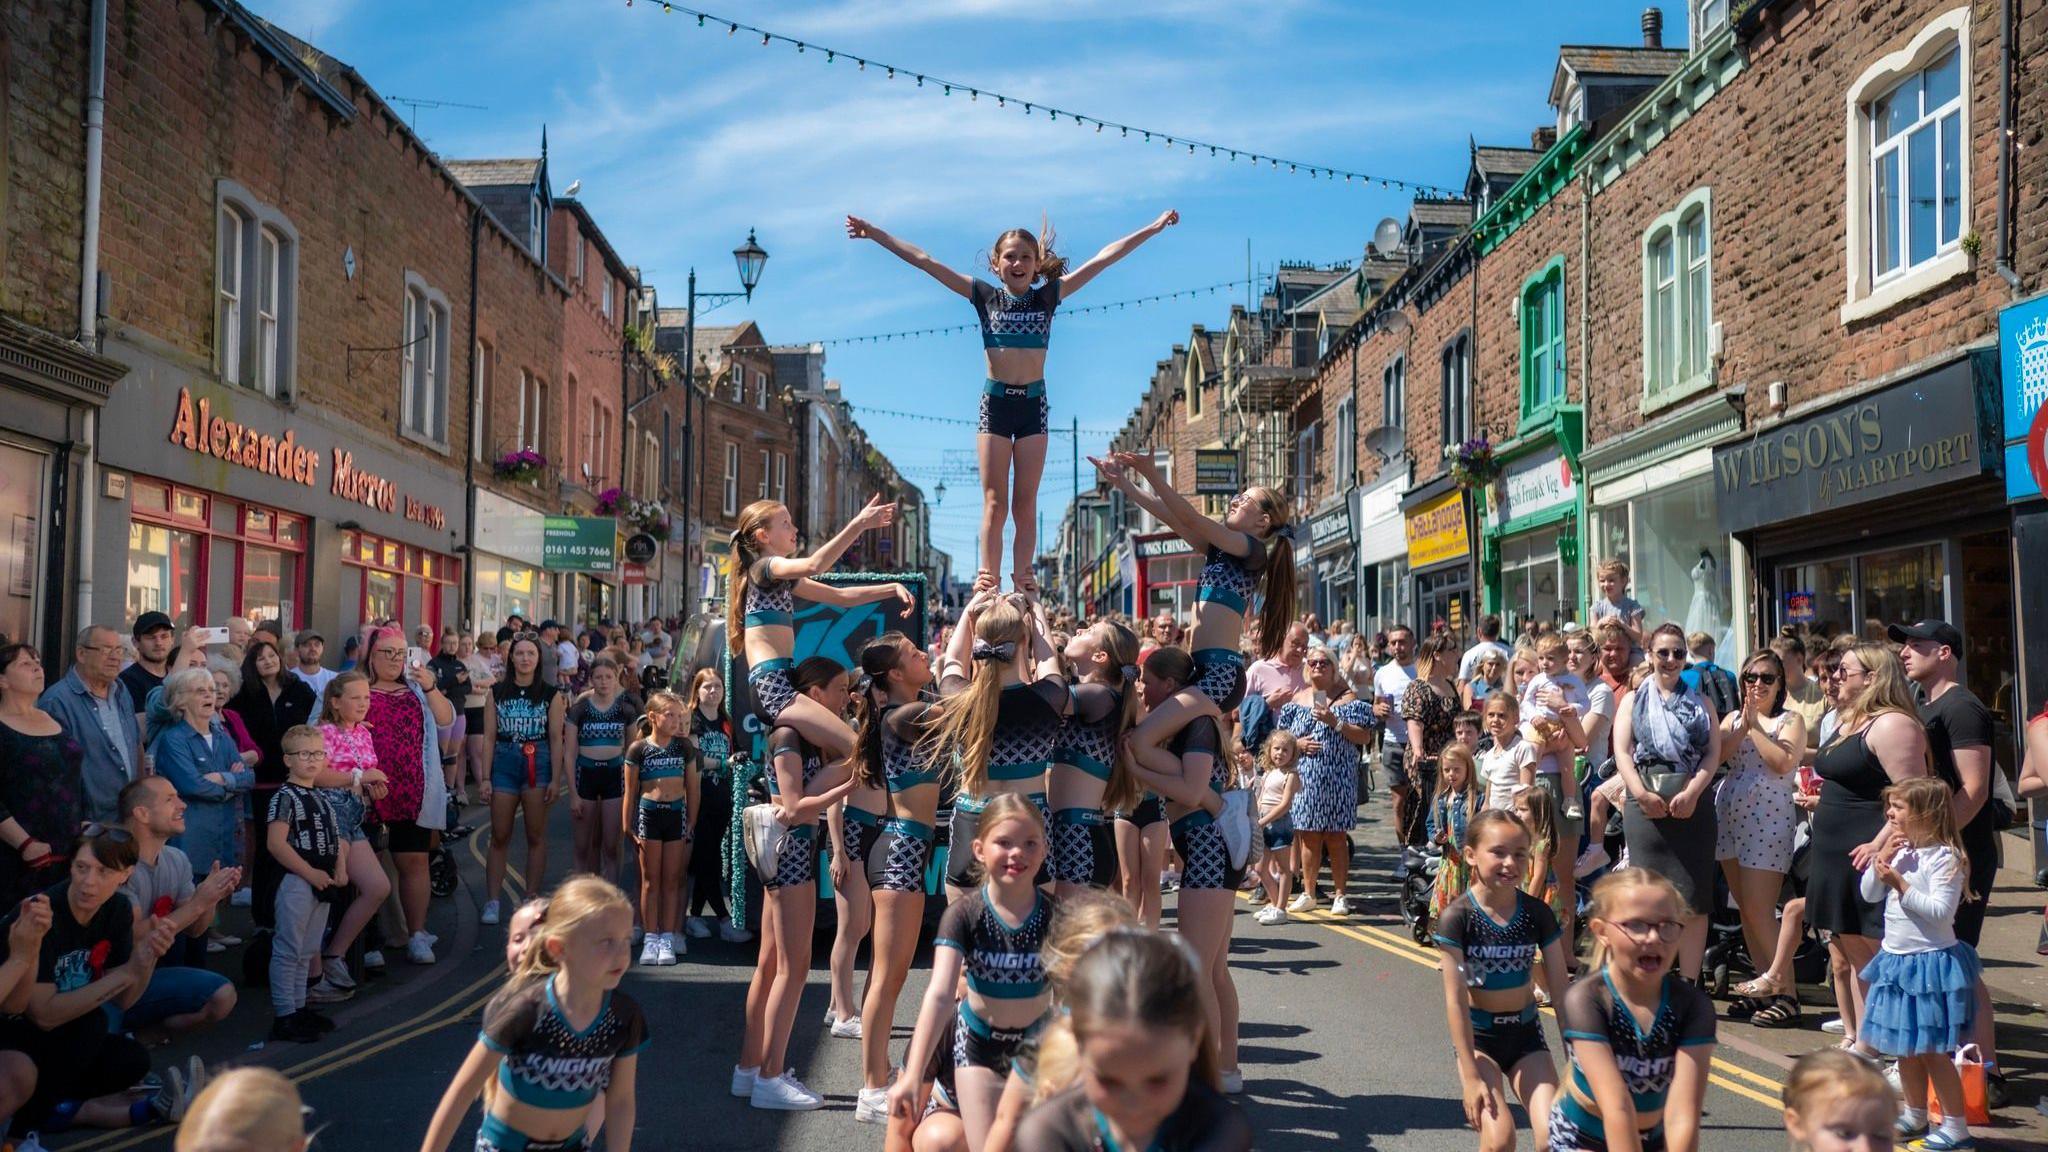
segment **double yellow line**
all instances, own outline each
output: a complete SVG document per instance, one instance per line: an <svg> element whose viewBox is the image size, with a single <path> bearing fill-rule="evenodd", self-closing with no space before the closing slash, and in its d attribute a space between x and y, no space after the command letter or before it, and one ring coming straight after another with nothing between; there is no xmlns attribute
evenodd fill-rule
<svg viewBox="0 0 2048 1152"><path fill-rule="evenodd" d="M279 1070L297 1085L349 1068L420 1036L474 1019L503 983L504 971L495 967L417 1016ZM67 1152L114 1152L173 1137L176 1129L151 1127L139 1130L116 1130L67 1146ZM508 865L508 879L500 890L510 901L517 901L522 893L513 883L524 885L523 875ZM484 862L480 845L484 837L480 831L470 837L470 855L480 865Z"/></svg>
<svg viewBox="0 0 2048 1152"><path fill-rule="evenodd" d="M1434 971L1438 966L1439 952L1415 944L1411 939L1371 924L1356 924L1319 910L1302 913L1290 913L1290 918L1312 922L1335 933ZM1715 1057L1708 1078L1710 1083L1774 1111L1782 1109L1781 1096L1783 1083ZM1543 1007L1542 1012L1555 1016L1552 1007Z"/></svg>

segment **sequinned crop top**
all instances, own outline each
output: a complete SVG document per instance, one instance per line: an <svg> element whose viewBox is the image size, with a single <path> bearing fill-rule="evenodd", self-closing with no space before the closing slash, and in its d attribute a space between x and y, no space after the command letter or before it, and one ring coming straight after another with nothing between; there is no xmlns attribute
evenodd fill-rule
<svg viewBox="0 0 2048 1152"><path fill-rule="evenodd" d="M1000 696L991 745L988 778L1003 781L1026 780L1046 773L1060 740L1071 699L1065 680L1057 677L1047 677L1031 682L1005 686Z"/></svg>
<svg viewBox="0 0 2048 1152"><path fill-rule="evenodd" d="M1123 713L1123 692L1106 684L1084 682L1072 685L1073 715L1068 718L1060 746L1054 755L1057 762L1071 765L1096 778L1108 781L1117 751L1115 747L1116 731Z"/></svg>
<svg viewBox="0 0 2048 1152"><path fill-rule="evenodd" d="M1209 783L1211 790L1220 795L1227 790L1229 764L1222 752L1221 730L1215 718L1206 714L1195 717L1167 741L1166 748L1178 756L1184 757L1190 754L1207 754L1213 758Z"/></svg>
<svg viewBox="0 0 2048 1152"><path fill-rule="evenodd" d="M794 594L795 580L777 580L772 577L769 558L765 557L753 563L748 572L748 584L744 606L744 623L746 627L765 626L792 626L794 618L795 600Z"/></svg>
<svg viewBox="0 0 2048 1152"><path fill-rule="evenodd" d="M1496 920L1467 892L1443 912L1434 935L1438 945L1461 950L1467 987L1492 991L1512 991L1530 986L1543 949L1560 938L1561 929L1555 916L1545 903L1523 892L1516 892L1516 909L1505 922Z"/></svg>
<svg viewBox="0 0 2048 1152"><path fill-rule="evenodd" d="M977 279L972 282L970 298L978 317L980 332L985 349L1006 348L1044 349L1048 346L1052 317L1060 301L1060 281L1048 280L1020 296L1010 294L1006 288Z"/></svg>
<svg viewBox="0 0 2048 1152"><path fill-rule="evenodd" d="M498 1074L500 1086L517 1101L540 1109L583 1110L608 1087L614 1060L638 1054L649 1043L644 1016L636 1001L625 992L608 992L594 1020L580 1031L570 1025L556 998L552 976L516 985L497 994L486 1007L479 1039L491 1051L503 1057Z"/></svg>
<svg viewBox="0 0 2048 1152"><path fill-rule="evenodd" d="M941 769L918 753L917 745L924 737L927 725L934 715L932 705L922 700L886 707L881 714L882 769L887 790L893 794L938 781L942 775Z"/></svg>
<svg viewBox="0 0 2048 1152"><path fill-rule="evenodd" d="M823 766L822 753L804 740L795 728L776 727L771 733L768 742L769 770L763 775L770 796L780 796L779 775L774 768L774 761L784 754L796 754L802 765L802 783L807 794L814 779Z"/></svg>
<svg viewBox="0 0 2048 1152"><path fill-rule="evenodd" d="M1017 999L1036 997L1045 991L1046 982L1041 951L1055 904L1054 899L1038 891L1032 911L1017 926L1008 925L987 897L985 889L977 889L949 905L938 926L934 948L953 948L963 953L968 988L984 998Z"/></svg>
<svg viewBox="0 0 2048 1152"><path fill-rule="evenodd" d="M1664 977L1658 1009L1647 1032L1640 1026L1603 967L1597 978L1582 978L1561 997L1557 1019L1569 1052L1581 1041L1610 1046L1639 1115L1663 1109L1673 1076L1679 1048L1715 1043L1716 1015L1711 1001L1704 992L1669 973ZM1571 1060L1571 1081L1588 1100L1596 1099L1575 1058Z"/></svg>
<svg viewBox="0 0 2048 1152"><path fill-rule="evenodd" d="M677 736L665 745L656 743L650 739L637 742L627 751L625 758L628 763L637 766L639 779L643 783L662 779L685 778L688 770L698 759L698 752L687 737Z"/></svg>
<svg viewBox="0 0 2048 1152"><path fill-rule="evenodd" d="M1221 602L1234 611L1244 612L1250 604L1267 561L1266 549L1262 542L1249 536L1244 536L1251 549L1250 555L1240 557L1215 547L1208 548L1198 582L1197 600Z"/></svg>
<svg viewBox="0 0 2048 1152"><path fill-rule="evenodd" d="M638 717L639 711L625 695L621 693L608 709L600 708L593 696L585 695L570 706L565 716L568 723L575 726L579 748L616 747L626 743L628 729Z"/></svg>

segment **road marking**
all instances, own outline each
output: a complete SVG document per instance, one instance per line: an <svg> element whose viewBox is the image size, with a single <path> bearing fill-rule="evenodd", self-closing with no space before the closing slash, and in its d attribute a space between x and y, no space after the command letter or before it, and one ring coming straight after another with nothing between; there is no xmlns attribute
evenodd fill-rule
<svg viewBox="0 0 2048 1152"><path fill-rule="evenodd" d="M1291 918L1311 922L1344 936L1435 971L1437 967L1436 953L1414 943L1410 938L1372 924L1352 924L1321 909L1289 914ZM1716 1057L1710 1062L1714 1071L1708 1074L1709 1082L1735 1094L1774 1110L1783 1109L1782 1100L1776 1095L1767 1095L1753 1087L1727 1078L1723 1073L1747 1080L1773 1093L1783 1091L1781 1082ZM1552 1008L1545 1007L1540 1010L1554 1016ZM1248 895L1240 891L1239 896L1249 902Z"/></svg>

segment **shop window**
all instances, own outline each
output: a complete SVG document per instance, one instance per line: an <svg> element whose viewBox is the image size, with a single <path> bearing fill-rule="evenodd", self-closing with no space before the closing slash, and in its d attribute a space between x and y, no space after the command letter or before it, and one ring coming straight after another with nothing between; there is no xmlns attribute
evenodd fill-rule
<svg viewBox="0 0 2048 1152"><path fill-rule="evenodd" d="M1970 129L1970 8L1964 5L1932 20L1903 48L1879 59L1852 84L1848 93L1848 292L1841 318L1845 323L1871 315L1969 270L1971 258L1962 241L1968 233L1971 184L1966 152Z"/></svg>
<svg viewBox="0 0 2048 1152"><path fill-rule="evenodd" d="M1500 542L1501 570L1501 613L1512 635L1526 622L1541 622L1554 626L1580 618L1578 565L1566 557L1561 530L1553 527L1508 537Z"/></svg>
<svg viewBox="0 0 2048 1152"><path fill-rule="evenodd" d="M223 381L279 398L291 394L296 330L297 232L285 217L231 181L221 181L217 190L215 286L215 367Z"/></svg>
<svg viewBox="0 0 2048 1152"><path fill-rule="evenodd" d="M240 605L238 613L252 621L273 620L288 623L295 619L294 590L297 586L297 558L276 550L246 545L242 549L239 586L236 594Z"/></svg>
<svg viewBox="0 0 2048 1152"><path fill-rule="evenodd" d="M1710 380L1709 329L1711 322L1711 288L1710 190L1702 187L1685 197L1675 209L1657 218L1645 232L1643 242L1644 356L1646 397L1652 401L1672 391L1687 392Z"/></svg>
<svg viewBox="0 0 2048 1152"><path fill-rule="evenodd" d="M446 444L448 409L447 397L450 311L446 297L430 287L416 275L408 272L405 277L401 357L402 397L402 432L409 437L439 446Z"/></svg>
<svg viewBox="0 0 2048 1152"><path fill-rule="evenodd" d="M371 570L365 571L362 595L363 613L365 620L402 619L399 578L391 573Z"/></svg>
<svg viewBox="0 0 2048 1152"><path fill-rule="evenodd" d="M161 611L170 616L179 630L201 621L195 612L201 597L199 534L132 519L129 534L126 614L124 631L132 627L134 620L147 611Z"/></svg>
<svg viewBox="0 0 2048 1152"><path fill-rule="evenodd" d="M1383 368L1382 387L1383 418L1386 425L1393 427L1405 427L1405 378L1406 370L1405 357L1398 355Z"/></svg>
<svg viewBox="0 0 2048 1152"><path fill-rule="evenodd" d="M1543 419L1553 407L1566 402L1566 376L1564 261L1558 256L1524 284L1520 297L1519 321L1521 332L1521 413L1524 426Z"/></svg>
<svg viewBox="0 0 2048 1152"><path fill-rule="evenodd" d="M1630 566L1630 595L1645 607L1645 619L1653 625L1667 621L1679 623L1688 633L1705 632L1715 639L1717 650L1732 657L1744 646L1732 627L1728 537L1719 530L1711 475L1702 475L1656 487L1633 500L1594 509L1591 538L1594 559L1619 558Z"/></svg>
<svg viewBox="0 0 2048 1152"><path fill-rule="evenodd" d="M1886 625L1895 621L1947 618L1947 571L1945 545L1937 542L1786 566L1779 570L1777 616L1780 625L1803 628L1811 638L1826 639L1850 633L1875 642L1884 642Z"/></svg>
<svg viewBox="0 0 2048 1152"><path fill-rule="evenodd" d="M1471 402L1471 344L1469 333L1462 333L1444 347L1441 356L1441 387L1440 404L1442 441L1447 448L1461 444L1472 437Z"/></svg>

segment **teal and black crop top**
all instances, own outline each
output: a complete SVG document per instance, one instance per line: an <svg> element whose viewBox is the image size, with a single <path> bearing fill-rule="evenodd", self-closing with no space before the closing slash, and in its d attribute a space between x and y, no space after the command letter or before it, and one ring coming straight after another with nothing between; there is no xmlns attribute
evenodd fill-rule
<svg viewBox="0 0 2048 1152"><path fill-rule="evenodd" d="M1123 692L1106 684L1080 681L1072 686L1073 714L1068 718L1061 743L1055 754L1057 763L1070 765L1106 783L1111 775L1111 766L1117 753L1115 746L1116 730L1123 713Z"/></svg>
<svg viewBox="0 0 2048 1152"><path fill-rule="evenodd" d="M919 753L917 745L924 737L927 725L935 716L933 705L921 700L885 707L881 713L882 770L887 790L892 794L939 781L943 773L941 768Z"/></svg>
<svg viewBox="0 0 2048 1152"><path fill-rule="evenodd" d="M1215 717L1204 714L1193 718L1165 743L1167 750L1183 758L1190 754L1206 754L1212 757L1209 785L1212 791L1220 795L1226 791L1230 766L1222 751L1221 729Z"/></svg>
<svg viewBox="0 0 2048 1152"><path fill-rule="evenodd" d="M1021 781L1043 776L1050 766L1072 702L1065 680L1058 677L1046 677L1032 682L1004 686L1000 697L990 749L988 779L999 781Z"/></svg>
<svg viewBox="0 0 2048 1152"><path fill-rule="evenodd" d="M795 580L777 580L772 577L769 556L755 562L748 570L748 584L744 605L744 623L745 627L768 626L793 626L795 601L794 594Z"/></svg>
<svg viewBox="0 0 2048 1152"><path fill-rule="evenodd" d="M677 736L665 745L655 743L650 739L636 742L626 753L625 761L638 767L638 778L642 784L661 779L685 778L688 770L698 760L698 751L687 737Z"/></svg>
<svg viewBox="0 0 2048 1152"><path fill-rule="evenodd" d="M769 768L763 775L769 795L775 797L780 795L778 775L773 762L783 754L796 754L802 765L802 783L807 794L810 786L823 766L822 752L804 740L796 729L784 726L775 728L770 734L768 744Z"/></svg>
<svg viewBox="0 0 2048 1152"><path fill-rule="evenodd" d="M503 1058L498 1073L500 1086L520 1103L539 1108L568 1111L584 1109L608 1087L614 1060L638 1054L649 1043L644 1016L636 1001L623 992L608 992L594 1020L580 1032L569 1024L555 996L553 976L512 986L494 996L485 1009L479 1041Z"/></svg>
<svg viewBox="0 0 2048 1152"><path fill-rule="evenodd" d="M1032 911L1017 926L1006 923L986 895L986 888L979 888L949 905L938 926L934 948L951 947L963 953L968 987L977 994L990 999L1024 999L1039 996L1047 988L1041 952L1056 901L1039 890Z"/></svg>
<svg viewBox="0 0 2048 1152"><path fill-rule="evenodd" d="M1442 912L1434 936L1439 945L1461 950L1467 987L1491 991L1512 991L1531 986L1536 965L1544 949L1562 936L1556 917L1544 902L1518 890L1515 910L1504 923L1479 906L1469 890Z"/></svg>
<svg viewBox="0 0 2048 1152"><path fill-rule="evenodd" d="M1268 557L1263 542L1244 535L1251 550L1249 555L1240 557L1215 547L1209 548L1205 555L1205 563L1198 577L1197 600L1220 602L1236 612L1246 611L1257 588L1259 576L1266 567Z"/></svg>
<svg viewBox="0 0 2048 1152"><path fill-rule="evenodd" d="M610 708L600 708L593 697L586 694L571 705L565 715L566 722L575 726L579 748L604 747L618 747L627 743L628 731L639 715L639 710L623 692L615 698Z"/></svg>
<svg viewBox="0 0 2048 1152"><path fill-rule="evenodd" d="M1663 1109L1675 1069L1676 1054L1680 1048L1716 1043L1716 1015L1710 998L1696 987L1668 972L1664 978L1659 1005L1651 1026L1644 1031L1617 991L1604 967L1595 977L1581 978L1559 1002L1558 1021L1569 1052L1580 1042L1603 1044L1611 1049L1639 1115ZM1588 1101L1596 1098L1572 1052L1571 1081Z"/></svg>
<svg viewBox="0 0 2048 1152"><path fill-rule="evenodd" d="M1020 296L1012 295L1006 288L977 279L972 282L970 298L978 317L981 336L985 349L1006 348L1044 349L1048 347L1052 318L1060 300L1060 281L1048 280Z"/></svg>

